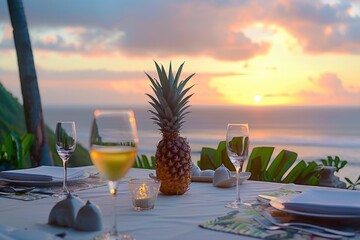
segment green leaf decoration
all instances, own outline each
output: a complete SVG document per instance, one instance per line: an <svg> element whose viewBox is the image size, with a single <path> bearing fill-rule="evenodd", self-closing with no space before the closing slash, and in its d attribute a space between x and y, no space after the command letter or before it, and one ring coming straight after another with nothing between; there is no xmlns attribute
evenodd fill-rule
<svg viewBox="0 0 360 240"><path fill-rule="evenodd" d="M151 169L155 169L155 157L151 156L150 161L149 158L147 156L142 154L141 156L137 155L136 160L132 167L134 168ZM151 161L151 165L150 163Z"/></svg>
<svg viewBox="0 0 360 240"><path fill-rule="evenodd" d="M336 171L338 171L344 167L345 167L345 166L348 162L344 160L344 161L341 162L340 165L339 169Z"/></svg>
<svg viewBox="0 0 360 240"><path fill-rule="evenodd" d="M318 185L321 167L314 161L307 164L303 159L294 166L297 159L297 153L287 150L282 150L271 163L271 158L275 147L256 147L252 149L247 165L246 171L251 172L250 180L292 183L314 185ZM223 164L232 171L235 170L227 155L225 140L219 143L217 150L215 149L204 147L201 153L201 158L198 162L200 169L212 169L214 170L222 164ZM245 151L245 143L246 139L236 138L231 141L232 148L237 150L240 153Z"/></svg>
<svg viewBox="0 0 360 240"><path fill-rule="evenodd" d="M151 163L153 168L155 169L156 167L156 160L155 156L151 156Z"/></svg>
<svg viewBox="0 0 360 240"><path fill-rule="evenodd" d="M0 149L0 159L2 165L6 160L6 163L1 167L3 170L18 169L25 168L25 160L28 153L32 145L35 137L31 134L26 133L21 137L14 132L11 132L5 136L4 143Z"/></svg>
<svg viewBox="0 0 360 240"><path fill-rule="evenodd" d="M328 155L327 160L323 159L320 160L322 164L322 165L327 166L332 166L336 168L336 172L340 172L338 171L343 168L349 162L345 160L341 160L338 156L335 156L335 158L332 158L330 155L329 157Z"/></svg>
<svg viewBox="0 0 360 240"><path fill-rule="evenodd" d="M283 183L292 183L296 181L299 177L306 167L306 162L303 160L301 160L289 173L285 178L283 181Z"/></svg>
<svg viewBox="0 0 360 240"><path fill-rule="evenodd" d="M274 147L268 147L256 147L252 149L247 165L246 170L252 173L250 180L265 181L288 183L292 183L308 185L319 185L320 172L323 165L330 166L336 165L340 169L346 165L348 162L337 157L334 158L330 157L321 160L322 165L319 165L316 161L306 162L302 160L296 163L297 153L283 149L271 162L271 158L274 151ZM235 170L227 154L226 145L226 141L220 141L216 149L207 147L203 147L201 153L201 157L197 164L202 170L209 169L213 169L214 170L223 164L231 171ZM155 157L148 158L145 154L137 157L133 167L138 168L155 169ZM240 153L245 151L245 139L238 138L232 141L233 148L238 150ZM352 189L356 189L356 186L360 185L360 175L357 180L353 181L348 178L345 178L349 185L347 188Z"/></svg>
<svg viewBox="0 0 360 240"><path fill-rule="evenodd" d="M255 149L254 147L249 158L248 163L246 169L247 172L251 172L251 175L250 180L264 181L264 173L270 161L271 156L274 150L274 147L256 147Z"/></svg>
<svg viewBox="0 0 360 240"><path fill-rule="evenodd" d="M245 156L248 154L249 142L249 138L247 137L234 137L229 143L231 150L231 151L235 153L239 156Z"/></svg>
<svg viewBox="0 0 360 240"><path fill-rule="evenodd" d="M321 160L321 161L324 166L328 166L328 162L326 160L322 159Z"/></svg>
<svg viewBox="0 0 360 240"><path fill-rule="evenodd" d="M140 167L138 163L139 156L137 156L135 161L132 167L133 168L140 168Z"/></svg>
<svg viewBox="0 0 360 240"><path fill-rule="evenodd" d="M211 148L203 147L201 153L200 159L200 163L199 167L202 169L213 169L213 170L217 168L218 166L213 156L215 155L216 150Z"/></svg>
<svg viewBox="0 0 360 240"><path fill-rule="evenodd" d="M16 146L12 139L12 138L11 134L7 134L9 135L6 135L5 140L4 147L6 155L8 160L11 160L16 159Z"/></svg>
<svg viewBox="0 0 360 240"><path fill-rule="evenodd" d="M345 177L345 179L349 184L353 184L353 182L347 177Z"/></svg>
<svg viewBox="0 0 360 240"><path fill-rule="evenodd" d="M334 166L333 163L334 161L331 156L328 156L328 165L330 166Z"/></svg>
<svg viewBox="0 0 360 240"><path fill-rule="evenodd" d="M345 180L350 184L345 188L349 189L356 190L356 186L359 185L360 185L360 174L356 181L354 181L354 182L349 179L350 178L345 177Z"/></svg>
<svg viewBox="0 0 360 240"><path fill-rule="evenodd" d="M221 164L225 164L223 165L228 168L231 171L235 171L235 168L232 163L228 156L226 146L226 141L222 141L220 142L219 142L216 153L215 152L215 157L217 165L217 167L221 166Z"/></svg>
<svg viewBox="0 0 360 240"><path fill-rule="evenodd" d="M144 168L147 169L151 169L151 167L148 159L147 156L143 155L141 157L143 164Z"/></svg>
<svg viewBox="0 0 360 240"><path fill-rule="evenodd" d="M22 151L22 155L25 156L30 149L34 141L34 139L35 139L33 134L29 134L28 133L24 134L21 138Z"/></svg>
<svg viewBox="0 0 360 240"><path fill-rule="evenodd" d="M280 182L282 178L285 173L293 164L296 161L297 157L297 153L290 151L286 150L282 150L276 157L270 166L267 171L267 176L269 178L265 181Z"/></svg>
<svg viewBox="0 0 360 240"><path fill-rule="evenodd" d="M297 184L312 185L318 185L319 181L319 176L321 169L315 161L311 161L313 162L309 162L308 164L302 172L300 176L293 182Z"/></svg>
<svg viewBox="0 0 360 240"><path fill-rule="evenodd" d="M230 160L227 153L226 147L226 143L225 141L221 141L218 145L217 149L215 149L207 147L203 147L201 153L200 160L198 163L198 165L202 170L209 169L215 170L216 169L223 164L231 171L235 171L235 169Z"/></svg>

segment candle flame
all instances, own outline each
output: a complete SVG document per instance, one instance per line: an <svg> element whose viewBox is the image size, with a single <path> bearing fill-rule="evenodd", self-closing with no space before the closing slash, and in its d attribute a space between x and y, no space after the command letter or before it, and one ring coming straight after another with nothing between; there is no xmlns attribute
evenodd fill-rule
<svg viewBox="0 0 360 240"><path fill-rule="evenodd" d="M148 194L148 186L144 183L142 184L141 184L138 190L137 199L145 199L149 197Z"/></svg>

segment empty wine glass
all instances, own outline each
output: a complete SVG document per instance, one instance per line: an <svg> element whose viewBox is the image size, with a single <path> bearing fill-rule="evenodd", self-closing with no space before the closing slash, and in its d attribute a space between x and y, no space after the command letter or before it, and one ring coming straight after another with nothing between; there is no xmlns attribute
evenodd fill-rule
<svg viewBox="0 0 360 240"><path fill-rule="evenodd" d="M240 206L244 204L240 199L239 184L239 175L242 170L243 165L248 156L249 142L249 131L248 124L228 124L227 128L226 141L226 147L228 155L230 159L236 170L236 186L237 196L234 202L228 203L225 207L237 209L242 207Z"/></svg>
<svg viewBox="0 0 360 240"><path fill-rule="evenodd" d="M71 121L72 122L57 122L55 132L55 140L56 150L63 163L64 172L63 185L63 189L61 193L58 195L65 195L69 193L69 189L68 189L66 184L67 180L67 163L71 156L75 150L76 146L76 129L75 122Z"/></svg>
<svg viewBox="0 0 360 240"><path fill-rule="evenodd" d="M116 222L116 199L118 182L127 172L133 165L135 161L138 140L135 119L133 111L129 110L117 111L104 111L96 110L94 113L94 118L91 132L90 143L90 153L92 161L101 174L108 180L108 187L113 200L113 210L112 212L114 220L113 226L111 230L103 235L96 238L97 239L134 239L129 234L121 234L117 231Z"/></svg>

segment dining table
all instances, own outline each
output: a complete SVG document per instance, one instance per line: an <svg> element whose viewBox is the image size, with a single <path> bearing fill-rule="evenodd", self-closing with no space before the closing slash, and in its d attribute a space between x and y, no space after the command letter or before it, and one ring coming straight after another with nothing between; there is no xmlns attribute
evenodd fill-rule
<svg viewBox="0 0 360 240"><path fill-rule="evenodd" d="M192 182L188 191L182 195L164 195L160 193L157 198L154 209L141 211L137 211L133 208L127 182L130 178L148 178L150 173L155 173L154 170L132 168L120 182L118 189L116 212L117 222L117 227L120 232L129 234L138 240L145 239L149 240L174 239L219 239L223 240L232 239L256 239L249 236L239 235L206 229L198 225L226 214L233 210L225 207L227 203L236 199L236 187L220 188L216 187L210 182ZM51 196L31 201L23 201L0 196L0 230L5 228L18 229L23 229L24 237L23 239L31 239L31 230L43 231L53 236L57 235L65 239L93 239L102 232L111 228L113 219L112 215L113 211L112 200L107 187L105 183L104 185L75 192L76 196L85 202L89 201L100 208L103 227L101 231L92 232L54 226L48 224L49 213L56 203L60 201L59 197ZM257 201L259 193L265 195L283 188L290 189L294 191L302 191L306 189L315 189L320 187L247 180L240 185L240 194L243 201L249 203ZM97 174L94 166L79 167L92 174ZM29 233L28 238L26 236L27 229Z"/></svg>

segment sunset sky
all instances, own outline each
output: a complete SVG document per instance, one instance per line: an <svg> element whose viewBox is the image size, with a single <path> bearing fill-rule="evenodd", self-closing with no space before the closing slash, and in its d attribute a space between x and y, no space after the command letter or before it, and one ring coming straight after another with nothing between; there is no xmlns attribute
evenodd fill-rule
<svg viewBox="0 0 360 240"><path fill-rule="evenodd" d="M309 0L231 0L183 1L155 0L149 1L89 0L23 0L31 39L43 105L146 105L148 100L145 94L152 92L145 72L156 77L154 59L167 69L171 60L174 70L184 61L183 77L196 73L192 80L194 96L191 101L192 105L350 105L360 106L360 0L331 1ZM21 100L20 82L7 2L3 0L0 4L0 82Z"/></svg>

